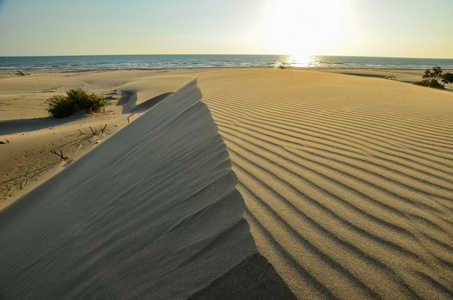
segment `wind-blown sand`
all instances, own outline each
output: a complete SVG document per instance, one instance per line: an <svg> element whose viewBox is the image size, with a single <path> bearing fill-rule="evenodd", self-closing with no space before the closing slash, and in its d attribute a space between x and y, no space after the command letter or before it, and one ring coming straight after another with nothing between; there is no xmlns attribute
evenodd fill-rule
<svg viewBox="0 0 453 300"><path fill-rule="evenodd" d="M0 171L0 209L5 207L35 186L49 178L114 133L136 119L148 109L195 78L201 72L192 70L130 70L118 71L95 70L93 71L66 71L32 72L28 75L20 76L12 72L0 73L0 144ZM55 95L63 95L65 91L79 88L105 96L109 103L104 114L95 116L77 115L60 120L49 117L46 108L45 100ZM69 158L63 163L60 158L49 151L61 151ZM90 127L99 134L93 135ZM105 132L99 132L107 124Z"/></svg>
<svg viewBox="0 0 453 300"><path fill-rule="evenodd" d="M298 70L246 69L206 72L104 141L84 156L71 163L59 174L24 196L0 213L0 298L36 298L256 299L327 298L354 299L451 299L453 293L453 93L376 78ZM126 101L121 107L127 116L137 105ZM92 80L104 80L107 85L112 79L94 75ZM134 103L134 94L127 95Z"/></svg>
<svg viewBox="0 0 453 300"><path fill-rule="evenodd" d="M337 297L345 299L386 298L452 298L453 291L453 94L384 80L288 70L284 72L268 72L216 73L205 75L199 85L229 151L234 171L239 178L238 189L247 204L246 218L250 225L259 250L271 263L297 296L302 298Z"/></svg>

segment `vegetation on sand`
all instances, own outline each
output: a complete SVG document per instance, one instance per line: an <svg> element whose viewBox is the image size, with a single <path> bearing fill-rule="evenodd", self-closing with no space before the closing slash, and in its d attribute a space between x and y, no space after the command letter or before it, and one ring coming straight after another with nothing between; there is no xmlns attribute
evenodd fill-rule
<svg viewBox="0 0 453 300"><path fill-rule="evenodd" d="M453 74L451 73L443 73L443 70L438 66L432 68L432 70L428 69L425 72L423 76L421 81L414 82L414 84L424 86L436 88L443 89L445 88L445 84L453 83Z"/></svg>
<svg viewBox="0 0 453 300"><path fill-rule="evenodd" d="M58 118L62 118L67 117L75 113L80 110L84 110L88 113L94 113L102 111L107 102L102 96L96 95L94 93L90 94L80 89L74 90L67 91L67 96L62 96L60 95L49 98L46 102L48 105L47 111L49 112L52 117Z"/></svg>

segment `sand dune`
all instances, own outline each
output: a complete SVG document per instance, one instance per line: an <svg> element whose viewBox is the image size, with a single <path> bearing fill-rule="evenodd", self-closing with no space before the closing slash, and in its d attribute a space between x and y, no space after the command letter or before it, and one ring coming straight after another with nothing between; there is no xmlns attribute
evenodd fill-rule
<svg viewBox="0 0 453 300"><path fill-rule="evenodd" d="M142 113L146 111L151 108L170 95L171 95L171 92L164 93L156 96L143 102L138 105L137 104L138 97L137 92L133 91L122 91L122 95L117 104L119 106L123 107L122 113L126 114L129 113Z"/></svg>
<svg viewBox="0 0 453 300"><path fill-rule="evenodd" d="M227 152L205 105L200 102L201 94L194 81L57 175L3 211L0 220L0 289L2 297L14 299L22 298L65 299L77 298L184 299L201 290L211 294L209 286L216 278L232 292L231 282L221 278L231 270L241 274L241 263L258 271L263 267L247 257L258 255L247 223L243 217L245 206L242 198L236 189L236 178L231 169ZM261 283L275 287L270 293L292 295L268 263L261 275ZM260 296L260 290L251 286L242 288L246 292L253 290Z"/></svg>
<svg viewBox="0 0 453 300"><path fill-rule="evenodd" d="M0 73L0 210L36 186L67 166L69 162L76 160L88 151L138 117L154 105L195 78L201 72L194 70L174 70L170 72L163 70L94 70L90 71L65 71L31 72L27 77L5 72ZM54 119L47 115L45 100L52 96L64 94L68 90L79 88L104 96L110 102L102 115L90 116L79 114L63 119ZM60 158L49 151L61 151L68 157L68 161L62 163ZM93 135L90 127L98 131L107 125L105 132Z"/></svg>
<svg viewBox="0 0 453 300"><path fill-rule="evenodd" d="M244 69L207 72L167 98L83 157L0 213L0 298L31 298L37 295L43 298L247 299L375 299L451 299L453 295L453 113L453 95L449 93L368 76L354 76L297 70ZM141 102L134 98L151 99L150 95L140 94L145 83L135 81L135 90L123 85L123 91L132 91L123 102L129 113ZM123 79L112 75L109 79L94 76L89 80L110 86L109 80L121 83Z"/></svg>
<svg viewBox="0 0 453 300"><path fill-rule="evenodd" d="M358 299L375 298L400 299L404 298L447 299L453 297L453 140L453 96L449 93L382 80L305 71L271 70L262 72L248 71L237 73L215 73L203 75L199 82L200 89L226 144L239 181L238 188L247 205L246 218L250 225L259 250L273 265L295 294L301 298L326 298Z"/></svg>

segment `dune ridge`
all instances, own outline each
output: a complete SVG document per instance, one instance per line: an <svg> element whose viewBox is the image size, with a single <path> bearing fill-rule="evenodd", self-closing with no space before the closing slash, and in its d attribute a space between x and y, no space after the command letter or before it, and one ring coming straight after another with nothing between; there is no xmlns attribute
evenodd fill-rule
<svg viewBox="0 0 453 300"><path fill-rule="evenodd" d="M152 108L83 157L0 213L0 299L31 298L37 295L44 298L209 299L396 299L453 299L453 177L453 94L372 77L362 77L303 70L242 69L236 70L207 71L186 86L162 100L164 94L146 87L166 82L163 76L151 83L146 80L126 84L121 104L127 113ZM112 79L92 74L90 80L112 86ZM123 82L123 75L114 73L113 79ZM137 104L139 98L151 100Z"/></svg>
<svg viewBox="0 0 453 300"><path fill-rule="evenodd" d="M247 71L239 72L221 72L202 75L199 80L200 89L230 153L234 171L238 177L238 189L247 205L246 219L249 223L260 253L266 257L298 298L338 298L342 299L397 298L449 299L453 297L453 205L452 201L453 189L453 138L453 101L451 94L383 80L306 71L277 70Z"/></svg>
<svg viewBox="0 0 453 300"><path fill-rule="evenodd" d="M195 80L157 105L151 110L58 174L1 212L0 219L0 298L13 299L38 297L49 299L95 298L148 299L185 299L204 288L257 253L247 222L242 218L245 206L242 198L236 189L236 177L232 171L227 151L205 104L199 101L203 97ZM278 279L269 264L265 271ZM276 285L291 294L282 281ZM260 264L255 264L254 269L260 271Z"/></svg>
<svg viewBox="0 0 453 300"><path fill-rule="evenodd" d="M151 107L173 92L181 88L200 74L202 70L90 70L88 71L32 71L28 76L18 76L10 72L0 72L0 210L7 206L32 189L53 176L66 166L68 161L74 161L88 152L125 126L136 119ZM71 89L81 89L104 96L108 103L103 114L87 115L82 112L61 120L49 117L45 100L52 96L61 95ZM68 159L64 162L50 151L64 151ZM96 135L89 127L99 131ZM102 128L107 129L99 133Z"/></svg>

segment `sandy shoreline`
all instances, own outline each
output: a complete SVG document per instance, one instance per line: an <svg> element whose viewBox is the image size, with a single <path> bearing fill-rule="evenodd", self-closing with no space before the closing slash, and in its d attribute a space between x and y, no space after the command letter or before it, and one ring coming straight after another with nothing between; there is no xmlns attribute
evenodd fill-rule
<svg viewBox="0 0 453 300"><path fill-rule="evenodd" d="M448 299L453 297L453 206L451 201L453 193L453 93L416 86L407 83L420 79L424 70L340 69L307 70L293 69L179 69L173 70L100 70L81 72L32 72L24 77L8 71L0 74L0 211L0 247L0 268L15 276L0 276L0 299L40 295L65 298L96 297L206 299L251 297L262 299L276 297L292 298L391 299ZM104 114L89 116L78 115L62 121L47 117L43 100L72 88L82 88L105 96L111 103ZM61 148L71 159L64 162L49 151ZM93 135L89 127L96 129L108 124L106 132ZM7 208L7 206L39 184L37 188ZM385 80L385 76L394 76L399 81Z"/></svg>

